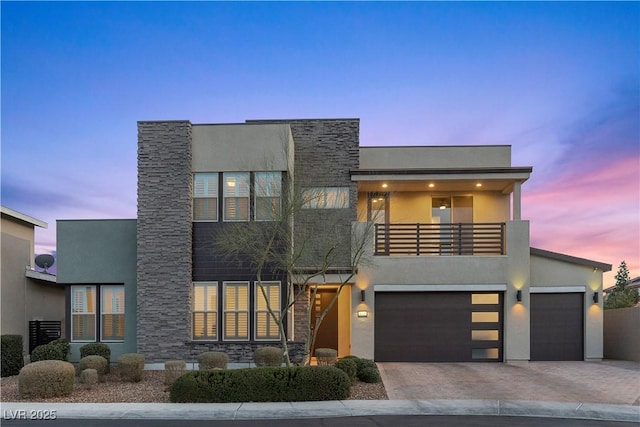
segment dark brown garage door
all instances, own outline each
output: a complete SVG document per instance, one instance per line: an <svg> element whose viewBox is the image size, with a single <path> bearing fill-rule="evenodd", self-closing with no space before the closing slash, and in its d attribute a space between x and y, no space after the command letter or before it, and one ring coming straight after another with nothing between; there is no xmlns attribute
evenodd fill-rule
<svg viewBox="0 0 640 427"><path fill-rule="evenodd" d="M494 292L471 293L467 292L380 292L375 295L375 361L421 362L502 361L502 293Z"/></svg>
<svg viewBox="0 0 640 427"><path fill-rule="evenodd" d="M541 293L539 294L531 294L530 330L531 350L531 360L540 361L583 361L583 293Z"/></svg>

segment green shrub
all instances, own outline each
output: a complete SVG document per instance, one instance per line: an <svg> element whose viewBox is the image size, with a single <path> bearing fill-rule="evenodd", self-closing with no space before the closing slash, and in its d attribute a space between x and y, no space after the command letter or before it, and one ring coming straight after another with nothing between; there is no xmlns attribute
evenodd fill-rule
<svg viewBox="0 0 640 427"><path fill-rule="evenodd" d="M324 366L335 365L337 358L337 350L329 348L319 348L315 350L315 354L318 366Z"/></svg>
<svg viewBox="0 0 640 427"><path fill-rule="evenodd" d="M284 351L280 348L275 347L265 346L256 349L253 354L253 359L256 366L259 367L266 366L277 367L281 366L283 361Z"/></svg>
<svg viewBox="0 0 640 427"><path fill-rule="evenodd" d="M381 382L381 378L377 367L364 367L358 376L359 380L366 383L377 383Z"/></svg>
<svg viewBox="0 0 640 427"><path fill-rule="evenodd" d="M121 380L127 382L141 382L143 375L145 359L143 355L135 353L122 354L118 359L118 370Z"/></svg>
<svg viewBox="0 0 640 427"><path fill-rule="evenodd" d="M67 360L70 353L71 348L70 345L66 339L62 337L50 342L51 343L48 344L57 346L61 351L62 353L62 360L66 361Z"/></svg>
<svg viewBox="0 0 640 427"><path fill-rule="evenodd" d="M355 383L357 376L357 365L356 360L343 358L343 359L337 361L334 366L339 369L345 372L349 377L352 383Z"/></svg>
<svg viewBox="0 0 640 427"><path fill-rule="evenodd" d="M94 385L99 381L99 377L97 371L94 369L89 368L84 370L83 370L80 375L79 382L86 385L88 387L86 388L90 388Z"/></svg>
<svg viewBox="0 0 640 427"><path fill-rule="evenodd" d="M49 344L45 344L36 347L31 353L30 362L36 362L46 360L63 360L63 353L60 347L56 345Z"/></svg>
<svg viewBox="0 0 640 427"><path fill-rule="evenodd" d="M20 370L24 366L23 347L23 339L21 335L10 335L1 335L0 340L1 372L1 376L4 377L18 375Z"/></svg>
<svg viewBox="0 0 640 427"><path fill-rule="evenodd" d="M164 367L165 368L164 375L164 385L170 386L178 378L185 373L186 369L186 364L184 360L170 360L165 362Z"/></svg>
<svg viewBox="0 0 640 427"><path fill-rule="evenodd" d="M98 374L99 380L102 381L105 374L108 373L108 365L107 361L104 357L96 355L90 355L82 358L79 363L79 373L87 369L95 369Z"/></svg>
<svg viewBox="0 0 640 427"><path fill-rule="evenodd" d="M91 343L83 345L80 349L80 357L82 358L93 355L101 356L107 360L107 367L106 372L109 373L110 359L111 352L109 346L103 343Z"/></svg>
<svg viewBox="0 0 640 427"><path fill-rule="evenodd" d="M378 368L375 362L372 360L360 358L356 356L350 355L341 359L344 360L353 360L356 364L356 373L357 379L363 382L372 383L376 383L381 381L381 380ZM371 373L371 370L375 371L375 375Z"/></svg>
<svg viewBox="0 0 640 427"><path fill-rule="evenodd" d="M45 360L28 364L21 369L18 379L18 390L20 399L39 398L45 398L63 396L68 396L73 392L75 372L74 366L69 362L57 360Z"/></svg>
<svg viewBox="0 0 640 427"><path fill-rule="evenodd" d="M236 402L279 402L302 401L344 400L350 396L351 383L346 373L334 367L296 366L294 367L266 367L230 370L216 370L192 371L185 374L176 380L170 388L170 401L183 403L190 402L211 403Z"/></svg>
<svg viewBox="0 0 640 427"><path fill-rule="evenodd" d="M198 356L197 361L198 359L199 369L203 370L210 369L226 369L228 362L228 355L223 352L204 352Z"/></svg>

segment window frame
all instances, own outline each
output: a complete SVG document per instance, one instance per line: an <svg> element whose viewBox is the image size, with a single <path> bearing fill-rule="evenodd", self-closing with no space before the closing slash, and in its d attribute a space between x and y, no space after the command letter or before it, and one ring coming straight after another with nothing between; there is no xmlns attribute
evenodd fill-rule
<svg viewBox="0 0 640 427"><path fill-rule="evenodd" d="M272 322L273 320L267 308L263 309L259 309L259 303L258 305L259 298L263 298L259 282L255 281L254 284L254 327L253 336L255 341L279 341L281 338L280 331L276 322L274 326L277 328L277 336L268 338L258 337L258 313L265 313L267 317L267 322ZM281 317L282 313L282 285L280 281L262 281L262 285L271 287L273 286L277 288L278 292L279 305L276 309ZM272 298L269 293L269 298ZM267 329L270 327L267 324Z"/></svg>
<svg viewBox="0 0 640 427"><path fill-rule="evenodd" d="M251 217L251 209L250 205L251 201L251 172L222 172L223 198L223 222L246 222L250 221ZM227 178L233 175L240 176L246 176L246 180L247 186L246 190L247 196L239 196L227 197ZM246 199L246 219L231 219L227 218L227 199L231 198L238 199ZM236 189L239 188L236 182Z"/></svg>
<svg viewBox="0 0 640 427"><path fill-rule="evenodd" d="M350 187L339 186L337 187L311 187L303 190L303 209L346 209L350 207ZM332 193L335 192L334 202L330 204L331 199L333 196L329 193ZM342 199L344 201L340 204L337 203Z"/></svg>
<svg viewBox="0 0 640 427"><path fill-rule="evenodd" d="M97 302L97 285L72 285L70 288L71 295L70 300L70 332L71 338L70 342L79 342L77 343L86 342L97 342L98 335ZM74 340L74 317L79 315L84 316L93 315L93 339L84 339ZM89 300L85 290L92 289L93 299L93 312L87 311L79 312L75 313L75 298L76 294L75 289L79 288L83 288L84 298L83 305L89 305Z"/></svg>
<svg viewBox="0 0 640 427"><path fill-rule="evenodd" d="M126 311L126 293L124 285L101 285L100 288L100 342L124 342L126 334L126 319L125 315ZM104 315L122 315L123 329L123 334L121 339L104 339L104 326L107 322L104 322ZM122 291L122 312L116 312L106 313L104 309L104 303L106 299L104 296L104 291L110 289L116 289Z"/></svg>
<svg viewBox="0 0 640 427"><path fill-rule="evenodd" d="M219 222L220 192L219 184L220 176L220 172L193 172L192 209L192 222ZM196 219L196 209L195 205L196 203L196 199L215 199L215 219ZM215 176L214 182L216 183L215 193L215 197L213 197L209 194L208 185L205 191L206 195L203 196L197 195L196 188L196 180L199 176L201 177L205 175L211 175Z"/></svg>
<svg viewBox="0 0 640 427"><path fill-rule="evenodd" d="M251 333L250 329L251 327L251 321L250 317L251 313L250 306L250 281L224 281L223 284L222 317L222 341L233 342L243 342L250 341ZM227 313L235 313L237 315L242 313L246 313L246 338L242 337L230 338L227 335ZM246 309L227 309L227 290L231 287L236 287L240 285L246 285ZM236 325L238 322L239 317L236 317ZM235 301L240 301L237 297Z"/></svg>
<svg viewBox="0 0 640 427"><path fill-rule="evenodd" d="M259 171L253 173L254 177L253 206L254 206L253 219L257 222L276 221L280 218L277 217L282 214L282 171ZM275 218L264 219L258 218L258 199L278 199L278 211ZM278 195L259 195L260 188L259 185L259 175L276 175L274 181L278 183ZM267 178L267 187L270 192L270 182Z"/></svg>
<svg viewBox="0 0 640 427"><path fill-rule="evenodd" d="M191 314L192 312L192 332L191 336L193 341L220 341L219 308L220 297L219 290L219 285L217 281L203 281L201 282L193 282L193 298ZM196 337L195 332L195 316L200 313L204 314L204 327L205 333L204 337ZM196 310L196 306L195 293L196 287L204 287L204 293L203 310ZM207 325L207 321L212 312L214 313L215 323L215 339L205 334L208 330ZM209 289L215 288L215 303L213 309L209 308Z"/></svg>

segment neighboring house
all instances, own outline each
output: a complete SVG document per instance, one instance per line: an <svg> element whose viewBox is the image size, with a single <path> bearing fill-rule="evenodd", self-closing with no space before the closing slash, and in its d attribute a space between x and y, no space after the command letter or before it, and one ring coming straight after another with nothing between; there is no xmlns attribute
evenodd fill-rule
<svg viewBox="0 0 640 427"><path fill-rule="evenodd" d="M288 176L325 200L295 214L293 230L317 229L329 209L342 209L345 214L342 226L348 239L335 246L345 254L324 278L316 301L301 299L287 317L287 329L293 356L299 355L306 337L304 315L309 307L322 309L336 291L342 273L350 270L349 250L351 231L362 232L368 219L376 223L367 249L370 261L361 267L321 326L316 346L337 348L340 356L352 354L381 361L458 361L601 360L603 353L602 324L602 273L612 265L529 247L529 222L521 218L521 186L528 179L533 168L511 166L511 146L360 147L359 119L314 119L306 120L260 120L237 124L192 124L188 121L138 122L138 216L136 220L58 221L58 282L67 285L67 332L76 347L95 340L110 343L113 357L124 352L140 351L151 364L177 358L193 361L204 350L226 351L234 362L249 361L255 347L278 344L278 334L264 314L264 296L257 290L255 272L243 265L227 261L215 249L215 236L231 222L270 220L261 207L266 203L277 205L288 195L282 184ZM286 300L286 278L276 271L265 278L271 302ZM268 183L269 194L261 194L258 183Z"/></svg>
<svg viewBox="0 0 640 427"><path fill-rule="evenodd" d="M60 322L64 326L65 316L65 288L56 284L56 276L35 270L34 259L34 243L35 227L47 228L47 223L3 206L1 206L1 227L0 296L1 304L0 329L2 334L17 334L23 336L24 353L28 353L29 347L29 321L51 321Z"/></svg>
<svg viewBox="0 0 640 427"><path fill-rule="evenodd" d="M629 280L629 281L625 287L627 289L635 289L640 295L640 276L635 278ZM613 291L616 287L616 285L613 285L603 290L605 297Z"/></svg>

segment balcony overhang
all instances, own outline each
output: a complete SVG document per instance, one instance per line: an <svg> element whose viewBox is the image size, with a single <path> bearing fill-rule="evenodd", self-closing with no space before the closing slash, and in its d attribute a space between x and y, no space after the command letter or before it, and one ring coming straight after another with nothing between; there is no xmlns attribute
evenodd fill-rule
<svg viewBox="0 0 640 427"><path fill-rule="evenodd" d="M351 170L351 180L357 182L361 191L466 191L471 190L498 191L506 194L511 193L516 182L522 183L528 180L532 171L532 167L507 167L503 168L479 168L457 169L359 169ZM476 183L481 183L483 187L477 187ZM382 189L382 183L386 184L385 190ZM433 183L433 187L428 186Z"/></svg>
<svg viewBox="0 0 640 427"><path fill-rule="evenodd" d="M30 268L26 266L25 273L25 277L32 279L39 283L44 284L57 284L57 276L47 273L37 271Z"/></svg>

